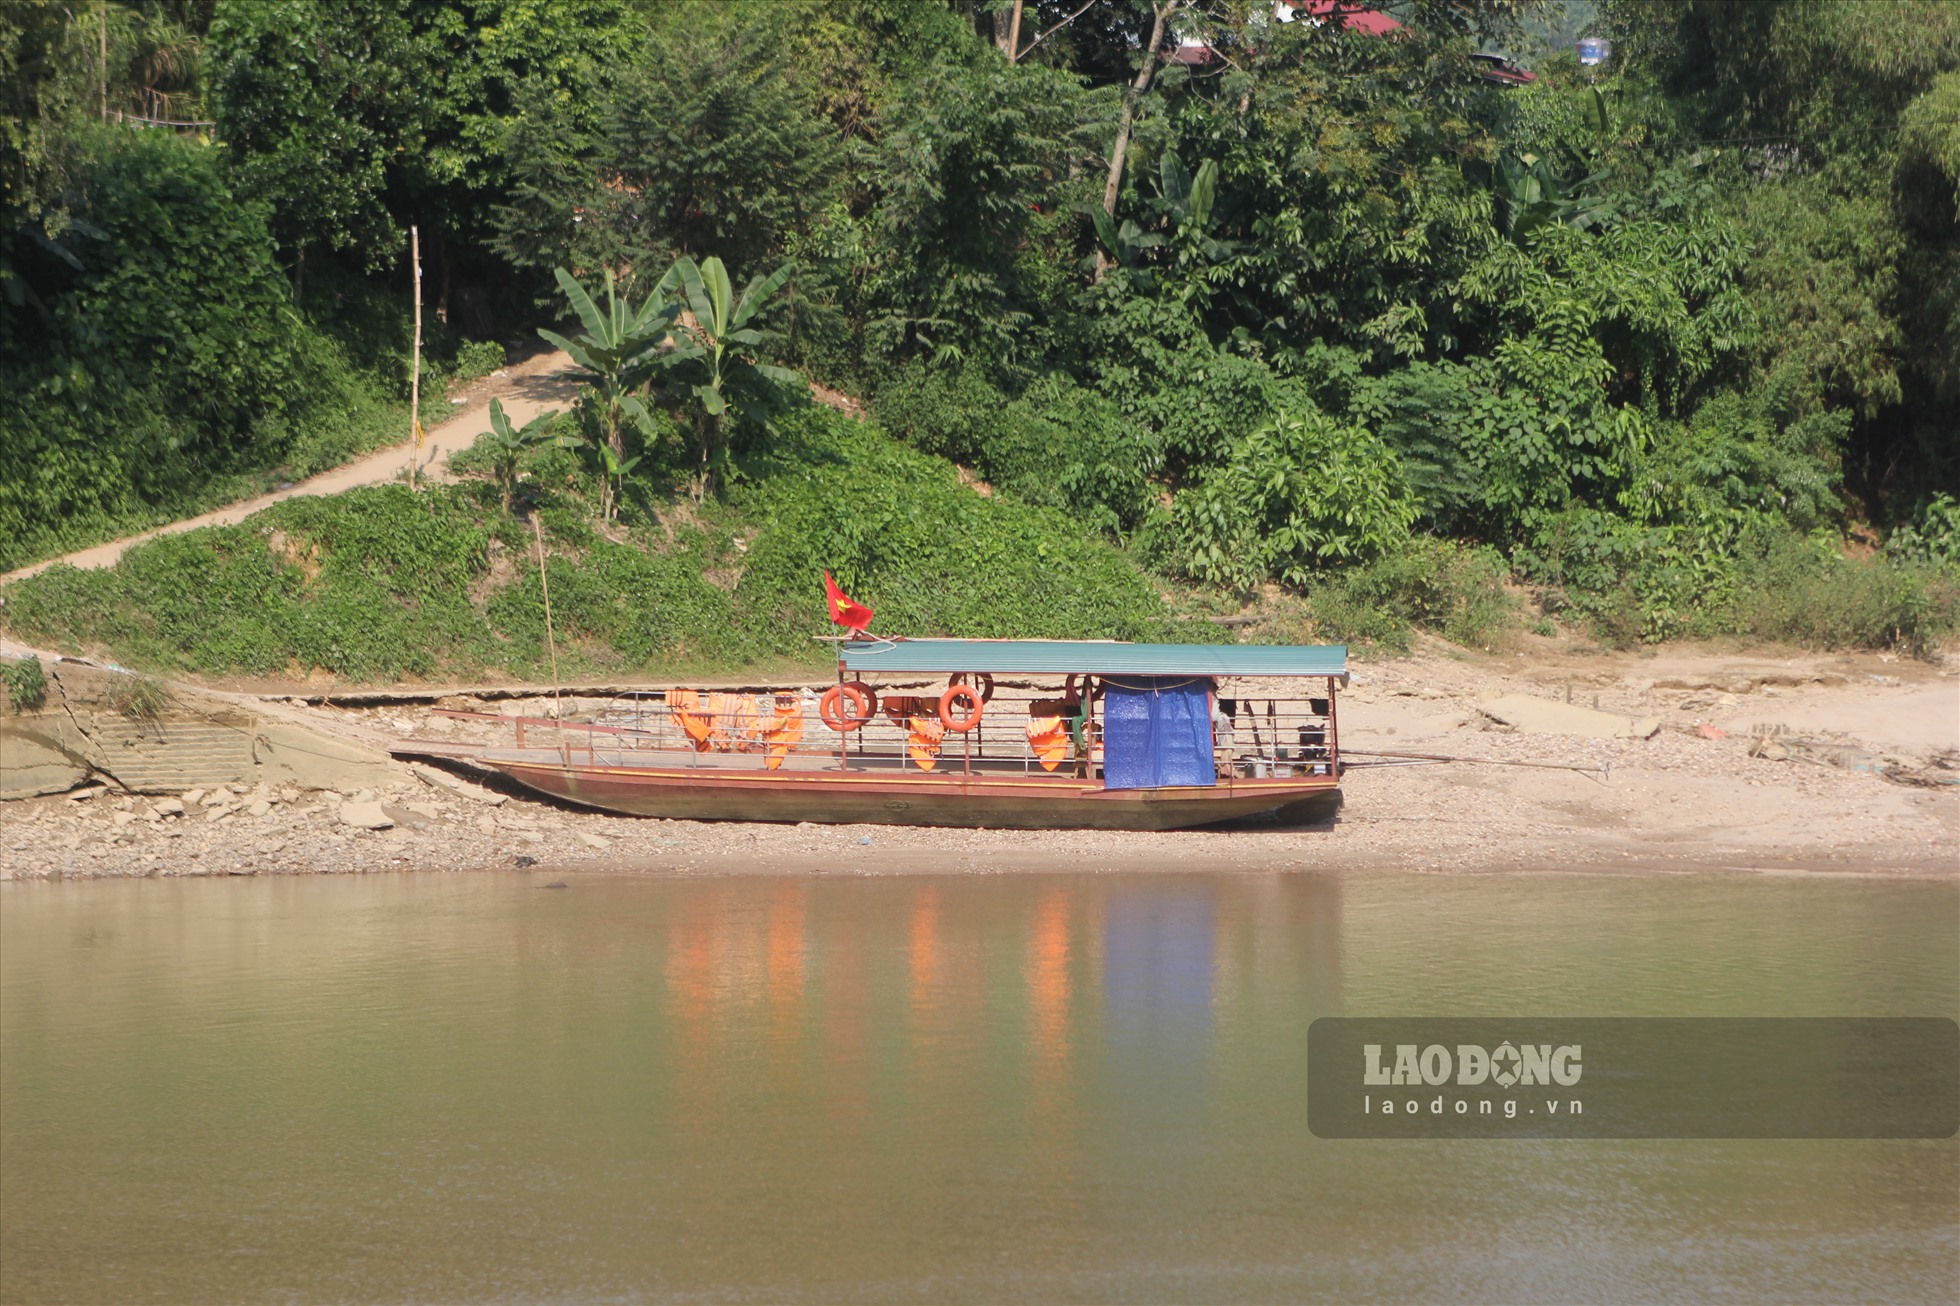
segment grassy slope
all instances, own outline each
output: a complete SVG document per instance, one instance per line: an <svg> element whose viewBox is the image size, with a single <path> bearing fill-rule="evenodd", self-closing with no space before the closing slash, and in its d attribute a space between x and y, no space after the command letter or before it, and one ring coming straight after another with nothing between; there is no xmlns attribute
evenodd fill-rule
<svg viewBox="0 0 1960 1306"><path fill-rule="evenodd" d="M879 612L879 629L904 634L1219 639L1216 626L1175 622L1158 589L1131 561L1060 514L974 493L949 464L902 447L874 427L813 407L788 420L775 448L719 501L701 507L640 492L617 524L592 519L586 478L568 453L549 449L533 457L526 491L547 537L551 602L563 676L815 665L824 660L821 572L826 568ZM398 485L284 502L234 526L192 531L142 545L106 572L57 567L8 589L0 627L21 639L68 649L94 648L124 664L152 670L299 678L319 668L349 682L548 675L543 598L529 523L503 514L488 482L468 481L415 494Z"/></svg>

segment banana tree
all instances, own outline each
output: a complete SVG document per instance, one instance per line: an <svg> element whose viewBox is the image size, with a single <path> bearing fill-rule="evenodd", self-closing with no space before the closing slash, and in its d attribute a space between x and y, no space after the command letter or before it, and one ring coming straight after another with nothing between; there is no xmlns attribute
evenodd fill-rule
<svg viewBox="0 0 1960 1306"><path fill-rule="evenodd" d="M1166 150L1160 159L1157 196L1145 202L1152 215L1148 231L1130 218L1118 225L1113 217L1093 204L1085 208L1094 226L1101 250L1088 261L1109 270L1113 265L1132 294L1155 296L1162 293L1184 305L1209 303L1212 284L1239 252L1238 243L1211 235L1220 173L1217 160L1204 160L1194 175L1174 151Z"/></svg>
<svg viewBox="0 0 1960 1306"><path fill-rule="evenodd" d="M1552 224L1564 224L1582 230L1610 225L1618 216L1616 203L1605 190L1611 174L1603 164L1612 143L1613 119L1606 99L1595 87L1587 111L1596 144L1585 150L1568 144L1562 167L1535 153L1503 153L1489 169L1489 186L1493 199L1493 218L1501 233L1522 248L1533 231Z"/></svg>
<svg viewBox="0 0 1960 1306"><path fill-rule="evenodd" d="M503 512L509 514L522 456L529 448L550 436L560 414L556 409L542 413L520 428L513 426L499 399L493 398L488 409L492 428L477 438L488 441L500 490Z"/></svg>
<svg viewBox="0 0 1960 1306"><path fill-rule="evenodd" d="M586 385L573 408L585 437L599 452L604 467L601 513L607 520L615 516L624 476L639 459L627 457L627 435L631 433L644 443L656 436L657 426L637 396L665 360L663 353L682 310L663 283L636 309L619 294L612 271L606 273L604 311L563 267L556 269L557 282L586 330L573 339L542 329L539 336L566 352L581 370L573 375Z"/></svg>
<svg viewBox="0 0 1960 1306"><path fill-rule="evenodd" d="M789 264L751 281L737 300L722 260L711 256L698 264L690 257L681 257L662 279L658 293L673 297L676 309L684 302L688 314L679 318L675 346L659 360L674 384L698 401L699 463L693 492L697 502L709 493L727 465L729 428L742 413L767 411L802 382L795 372L759 361L757 353L768 337L756 324L761 312L791 274Z"/></svg>

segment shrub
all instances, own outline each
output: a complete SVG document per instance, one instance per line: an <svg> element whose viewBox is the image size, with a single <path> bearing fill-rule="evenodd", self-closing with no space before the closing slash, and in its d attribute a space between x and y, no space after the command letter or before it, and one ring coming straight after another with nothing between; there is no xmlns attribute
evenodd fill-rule
<svg viewBox="0 0 1960 1306"><path fill-rule="evenodd" d="M1768 513L1733 512L1700 526L1643 526L1588 509L1574 509L1549 522L1517 560L1526 573L1549 586L1548 600L1577 614L1606 642L1621 645L1680 637L1741 637L1821 648L1896 647L1923 654L1960 629L1960 578L1953 570L1884 555L1866 559L1846 558L1828 531L1803 535Z"/></svg>
<svg viewBox="0 0 1960 1306"><path fill-rule="evenodd" d="M762 528L748 548L735 596L736 620L756 649L807 656L811 635L832 633L815 596L818 576L830 569L848 592L878 610L878 630L905 635L1149 639L1172 633L1163 602L1131 561L1109 546L1085 538L1078 525L1061 513L1003 498L984 498L943 463L899 446L881 431L824 410L809 410L784 423L779 467L770 475L743 483L730 496L731 507Z"/></svg>
<svg viewBox="0 0 1960 1306"><path fill-rule="evenodd" d="M20 659L8 658L0 659L0 703L15 711L31 710L40 706L45 700L47 682L38 656L30 656Z"/></svg>
<svg viewBox="0 0 1960 1306"><path fill-rule="evenodd" d="M1280 375L1263 362L1216 348L1190 317L1159 304L1129 300L1097 325L1103 361L1098 369L1097 387L1114 401L1126 419L1149 432L1173 476L1225 461L1235 444L1272 421L1278 412L1313 412L1317 406L1306 381Z"/></svg>
<svg viewBox="0 0 1960 1306"><path fill-rule="evenodd" d="M1057 374L1037 383L1001 413L992 442L982 452L980 466L995 486L1036 504L1057 508L1091 529L1118 536L1135 529L1151 505L1149 478L1162 461L1149 432L1128 423L1112 401Z"/></svg>
<svg viewBox="0 0 1960 1306"><path fill-rule="evenodd" d="M1307 585L1307 602L1319 636L1407 652L1410 632L1416 627L1428 629L1455 643L1487 650L1500 647L1522 620L1523 606L1505 587L1509 569L1495 551L1441 540L1420 539L1370 562L1324 574Z"/></svg>
<svg viewBox="0 0 1960 1306"><path fill-rule="evenodd" d="M885 429L921 451L971 466L978 465L997 439L1001 417L1009 401L978 366L934 367L923 362L914 362L893 371L878 389L874 412Z"/></svg>
<svg viewBox="0 0 1960 1306"><path fill-rule="evenodd" d="M1960 576L1926 566L1897 562L1883 556L1860 560L1842 556L1828 536L1803 537L1787 531L1751 541L1738 560L1733 596L1721 615L1721 631L1756 639L1792 643L1815 649L1896 647L1923 656L1960 630Z"/></svg>
<svg viewBox="0 0 1960 1306"><path fill-rule="evenodd" d="M1938 493L1921 503L1911 518L1893 532L1886 542L1886 554L1900 562L1960 568L1960 504L1950 494Z"/></svg>
<svg viewBox="0 0 1960 1306"><path fill-rule="evenodd" d="M916 362L896 370L879 392L876 410L882 425L915 447L973 467L995 487L1033 503L1063 510L1093 530L1120 536L1136 528L1150 506L1149 476L1162 464L1151 430L1127 419L1115 402L1059 373L1040 379L1012 402L977 366L943 368Z"/></svg>
<svg viewBox="0 0 1960 1306"><path fill-rule="evenodd" d="M488 375L505 366L507 357L505 347L495 341L481 340L465 340L459 345L452 367L453 376L459 381L471 381Z"/></svg>
<svg viewBox="0 0 1960 1306"><path fill-rule="evenodd" d="M1204 582L1247 592L1265 578L1302 586L1326 566L1371 559L1403 547L1416 509L1403 492L1396 457L1365 428L1341 425L1315 410L1303 417L1282 414L1274 423L1232 444L1226 463L1177 496L1158 545L1176 571Z"/></svg>

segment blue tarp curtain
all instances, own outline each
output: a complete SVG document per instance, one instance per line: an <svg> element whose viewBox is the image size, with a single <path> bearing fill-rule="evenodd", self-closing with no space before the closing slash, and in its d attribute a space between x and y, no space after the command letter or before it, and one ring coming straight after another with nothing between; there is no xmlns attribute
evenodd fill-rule
<svg viewBox="0 0 1960 1306"><path fill-rule="evenodd" d="M1101 678L1105 693L1102 705L1105 789L1132 789L1171 786L1210 786L1215 784L1208 677L1149 677Z"/></svg>

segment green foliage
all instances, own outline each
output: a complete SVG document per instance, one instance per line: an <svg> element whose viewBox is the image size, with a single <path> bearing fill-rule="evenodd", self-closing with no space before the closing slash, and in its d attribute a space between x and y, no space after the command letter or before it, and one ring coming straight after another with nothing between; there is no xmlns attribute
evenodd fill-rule
<svg viewBox="0 0 1960 1306"><path fill-rule="evenodd" d="M1369 559L1402 547L1417 510L1402 491L1396 457L1366 428L1342 425L1318 411L1301 416L1286 415L1232 444L1226 461L1176 498L1161 550L1174 569L1194 579L1244 592L1269 578L1300 586L1309 585L1316 573L1338 563Z"/></svg>
<svg viewBox="0 0 1960 1306"><path fill-rule="evenodd" d="M1890 496L1916 501L1929 479L1951 490L1960 467L1951 452L1950 423L1937 409L1960 394L1960 276L1950 134L1960 69L1960 9L1943 4L1870 4L1841 0L1726 5L1703 0L1678 5L1616 0L1614 22L1634 38L1635 64L1691 111L1702 134L1742 141L1724 202L1739 214L1752 242L1749 287L1766 328L1758 368L1766 386L1792 394L1813 409L1849 407L1857 418L1846 443L1847 486L1877 516Z"/></svg>
<svg viewBox="0 0 1960 1306"><path fill-rule="evenodd" d="M1416 627L1426 628L1459 645L1490 650L1502 647L1522 620L1523 604L1505 588L1510 568L1494 550L1470 548L1446 541L1414 539L1405 546L1368 563L1324 573L1307 586L1307 601L1317 638L1366 645L1406 654Z"/></svg>
<svg viewBox="0 0 1960 1306"><path fill-rule="evenodd" d="M241 476L290 460L306 469L344 450L373 444L385 406L333 342L293 312L267 240L265 206L236 196L208 150L167 133L111 128L84 132L88 162L76 172L75 214L102 235L71 268L20 252L16 261L42 289L38 303L0 307L0 383L14 400L0 416L0 568L134 524L148 525L248 488Z"/></svg>
<svg viewBox="0 0 1960 1306"><path fill-rule="evenodd" d="M1902 329L1888 306L1898 290L1897 268L1904 244L1886 198L1878 194L1843 196L1816 177L1794 177L1738 195L1733 205L1753 255L1746 267L1751 304L1765 327L1756 359L1764 384L1791 392L1796 403L1810 409L1842 404L1869 415L1903 397L1897 368Z"/></svg>
<svg viewBox="0 0 1960 1306"><path fill-rule="evenodd" d="M810 600L812 578L829 568L849 593L878 610L878 630L888 634L1127 639L1173 637L1161 599L1132 563L1116 550L1085 538L1079 525L1060 512L977 494L944 463L895 445L882 433L821 409L807 409L784 422L778 469L734 488L729 504L761 529L748 545L735 595L738 620L756 647L796 655L808 648L809 636L830 632L821 607ZM1199 638L1216 638L1216 628L1206 626Z"/></svg>
<svg viewBox="0 0 1960 1306"><path fill-rule="evenodd" d="M759 323L791 272L788 265L751 280L737 300L729 275L720 259L711 257L699 265L683 256L662 280L660 289L688 307L673 349L660 356L661 390L670 396L683 389L700 406L686 405L700 433L696 496L699 500L728 469L729 430L745 418L751 428L763 424L790 399L802 382L795 373L762 360L762 347L768 338Z"/></svg>
<svg viewBox="0 0 1960 1306"><path fill-rule="evenodd" d="M879 112L866 176L875 194L874 225L885 248L865 277L866 349L875 355L901 357L924 352L942 361L1026 362L1040 353L1054 306L1042 303L1039 281L1018 254L1041 227L1039 215L1087 198L1087 183L1068 180L1100 147L1108 99L1085 92L1077 77L1036 65L1006 66L989 57L934 64Z"/></svg>
<svg viewBox="0 0 1960 1306"><path fill-rule="evenodd" d="M985 448L980 467L996 487L1031 503L1057 508L1087 528L1121 539L1136 529L1152 507L1154 493L1149 479L1163 461L1151 433L1126 421L1119 407L1105 396L1077 385L1063 374L1054 374L1036 383L999 413L998 429Z"/></svg>
<svg viewBox="0 0 1960 1306"><path fill-rule="evenodd" d="M0 698L13 712L30 711L41 706L45 700L47 682L39 658L31 655L24 658L0 658Z"/></svg>
<svg viewBox="0 0 1960 1306"><path fill-rule="evenodd" d="M576 377L585 385L574 405L574 418L583 437L605 467L602 517L614 517L624 478L642 455L627 455L629 433L643 449L658 438L660 428L641 397L655 369L661 365L661 352L682 309L663 285L648 295L637 310L619 293L611 270L605 276L606 307L602 310L565 268L555 270L558 283L586 330L575 340L541 328L538 335L567 353L582 371Z"/></svg>
<svg viewBox="0 0 1960 1306"><path fill-rule="evenodd" d="M1960 569L1960 503L1951 495L1940 492L1923 502L1910 519L1893 532L1886 542L1886 554L1903 563Z"/></svg>
<svg viewBox="0 0 1960 1306"><path fill-rule="evenodd" d="M1377 377L1358 377L1347 389L1346 406L1350 415L1376 433L1396 456L1417 511L1417 522L1439 532L1470 533L1476 529L1483 515L1493 504L1469 438L1470 394L1466 369L1455 365L1418 362Z"/></svg>
<svg viewBox="0 0 1960 1306"><path fill-rule="evenodd" d="M563 658L567 649L579 650L591 665L604 668L649 667L664 661L734 662L747 650L731 628L731 598L703 578L700 554L677 550L668 554L593 537L583 542L577 557L551 556L547 563L555 635ZM509 644L505 656L536 664L545 662L543 589L533 558L513 583L497 592L487 603L484 614L493 630Z"/></svg>
<svg viewBox="0 0 1960 1306"><path fill-rule="evenodd" d="M1214 234L1220 168L1216 160L1204 160L1193 175L1173 148L1160 155L1157 195L1147 202L1149 231L1130 218L1119 224L1097 204L1085 205L1103 254L1114 262L1112 287L1140 296L1161 296L1190 312L1211 308L1215 287L1234 283L1239 244ZM1093 268L1094 258L1085 260L1084 268Z"/></svg>
<svg viewBox="0 0 1960 1306"><path fill-rule="evenodd" d="M1131 299L1120 304L1097 321L1098 388L1115 402L1127 420L1148 431L1173 477L1221 462L1233 445L1273 419L1279 411L1309 411L1316 403L1305 380L1284 376L1262 361L1215 346L1190 314L1175 306Z"/></svg>
<svg viewBox="0 0 1960 1306"><path fill-rule="evenodd" d="M469 604L469 586L484 570L488 533L448 510L456 501L443 491L417 496L400 485L352 492L332 499L300 498L277 505L239 525L165 536L131 550L115 568L101 572L54 567L9 592L9 628L69 644L106 646L119 661L166 670L303 675L315 666L356 680L433 673L446 658L487 650L483 631Z"/></svg>
<svg viewBox="0 0 1960 1306"><path fill-rule="evenodd" d="M677 21L651 34L641 54L628 65L614 98L607 171L618 177L616 197L597 219L613 223L625 241L660 265L680 256L720 256L745 266L778 256L792 232L823 211L839 188L842 144L818 111L810 80L793 66L782 14L693 6Z"/></svg>
<svg viewBox="0 0 1960 1306"><path fill-rule="evenodd" d="M398 264L409 223L420 224L426 249L445 259L448 238L480 238L490 224L490 210L522 176L525 154L505 148L527 106L562 105L576 129L591 131L597 111L591 99L608 84L605 69L636 42L645 20L631 0L430 0L410 5L391 0L286 0L278 5L216 6L208 34L219 139L249 192L273 201L276 234L301 286L308 251L341 251L352 263L370 270Z"/></svg>
<svg viewBox="0 0 1960 1306"><path fill-rule="evenodd" d="M536 444L550 435L560 415L555 410L542 413L520 428L514 426L505 413L500 399L493 397L488 408L492 428L479 436L476 445L487 451L500 491L502 509L508 514L510 510L524 455Z"/></svg>
<svg viewBox="0 0 1960 1306"><path fill-rule="evenodd" d="M1851 418L1842 410L1815 413L1779 424L1760 402L1732 393L1718 395L1700 407L1689 422L1662 424L1655 441L1636 461L1629 485L1620 497L1622 505L1637 521L1679 523L1703 532L1719 529L1720 523L1748 512L1781 517L1799 529L1809 530L1825 524L1836 505L1838 450Z"/></svg>
<svg viewBox="0 0 1960 1306"><path fill-rule="evenodd" d="M971 467L996 488L1031 503L1060 509L1089 529L1121 538L1136 529L1150 509L1154 493L1148 480L1163 462L1152 432L1128 420L1115 402L1059 373L1044 377L1013 401L987 381L978 367L936 368L917 361L895 372L879 392L877 410L881 423L915 447Z"/></svg>
<svg viewBox="0 0 1960 1306"><path fill-rule="evenodd" d="M876 413L881 426L921 451L969 466L975 466L997 439L1000 420L1009 400L978 365L935 367L919 360L892 371L880 385L876 398Z"/></svg>
<svg viewBox="0 0 1960 1306"><path fill-rule="evenodd" d="M1960 576L1877 557L1857 561L1842 555L1831 538L1778 533L1748 541L1738 563L1736 580L1728 604L1716 614L1714 626L1717 631L1818 649L1893 647L1923 655L1960 632Z"/></svg>
<svg viewBox="0 0 1960 1306"><path fill-rule="evenodd" d="M369 269L393 263L405 235L388 207L386 191L404 163L396 145L406 145L420 163L425 127L426 84L436 73L436 47L407 10L382 0L294 0L278 6L227 6L219 12L208 34L214 60L220 137L246 192L271 202L279 245L299 261L309 247L354 251Z"/></svg>
<svg viewBox="0 0 1960 1306"><path fill-rule="evenodd" d="M676 261L636 311L618 293L612 272L606 274L607 307L602 311L568 271L557 269L558 282L587 330L574 340L544 329L539 334L571 355L586 386L574 409L583 434L604 465L608 492L601 512L610 519L627 474L659 442L664 420L648 407L648 397L660 400L699 433L694 489L697 502L728 468L729 430L745 420L750 427L764 426L801 382L795 373L761 360L768 337L759 324L790 273L787 266L752 280L737 300L728 272L717 257L699 264L685 255ZM643 453L628 455L629 433Z"/></svg>
<svg viewBox="0 0 1960 1306"><path fill-rule="evenodd" d="M487 376L506 365L507 357L505 348L496 342L487 340L464 340L458 348L449 373L458 381L471 381Z"/></svg>
<svg viewBox="0 0 1960 1306"><path fill-rule="evenodd" d="M1696 525L1639 526L1592 510L1575 510L1547 524L1523 558L1527 571L1549 586L1548 600L1573 612L1610 643L1656 642L1674 637L1732 637L1793 643L1813 648L1894 647L1922 654L1960 631L1960 583L1952 569L1882 555L1864 559L1846 557L1827 534L1802 534L1769 514L1745 511Z"/></svg>

